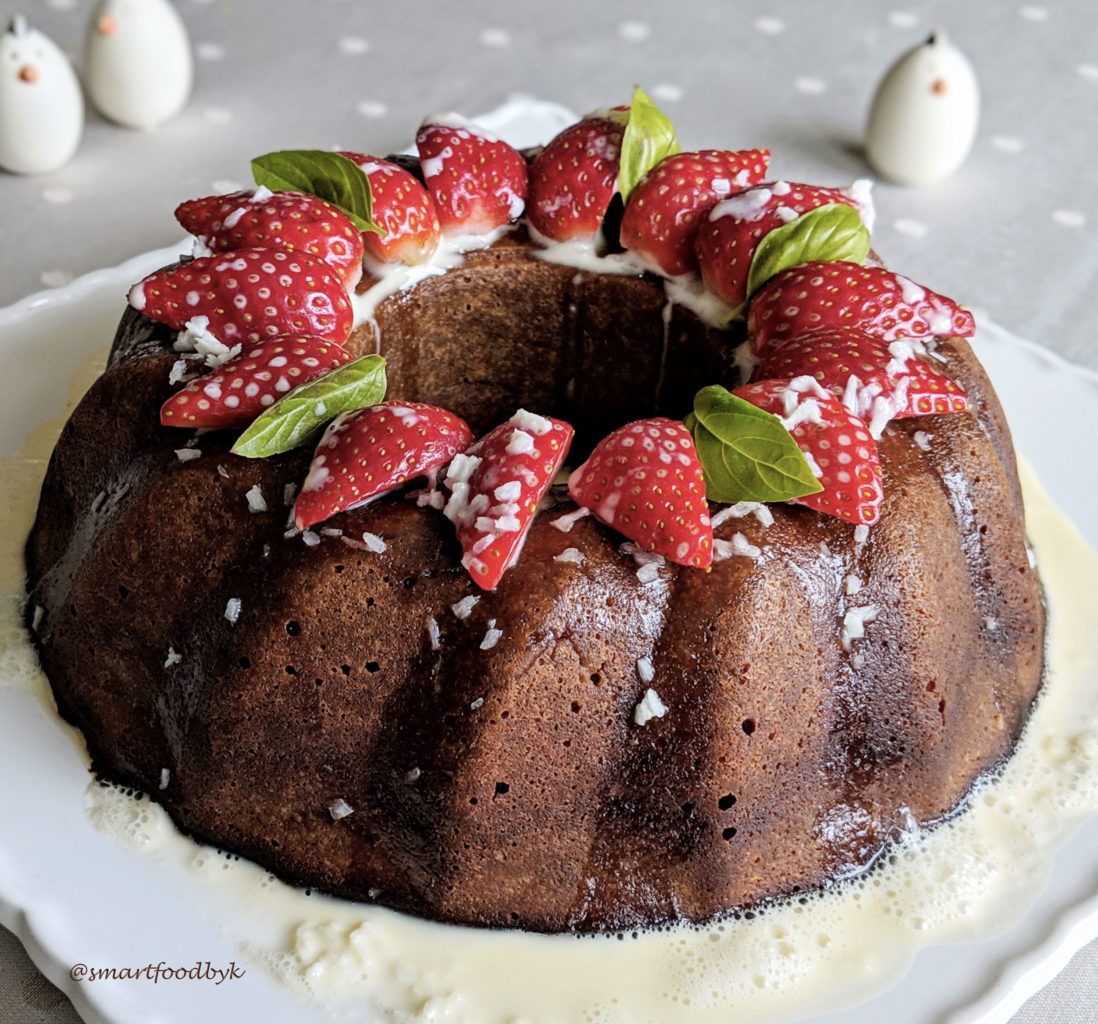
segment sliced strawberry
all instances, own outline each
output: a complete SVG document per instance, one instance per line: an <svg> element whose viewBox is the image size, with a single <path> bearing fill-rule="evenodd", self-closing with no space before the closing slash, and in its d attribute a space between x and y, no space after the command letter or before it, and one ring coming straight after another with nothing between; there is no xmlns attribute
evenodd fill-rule
<svg viewBox="0 0 1098 1024"><path fill-rule="evenodd" d="M420 264L429 259L438 247L440 232L439 218L434 203L424 186L408 171L393 162L358 153L346 152L341 154L357 163L368 179L372 201L372 221L384 230L382 234L367 232L362 236L366 252L375 259L387 263L401 262L410 265Z"/></svg>
<svg viewBox="0 0 1098 1024"><path fill-rule="evenodd" d="M295 524L302 530L425 475L433 488L438 471L472 443L473 435L464 421L445 410L425 404L391 401L340 415L330 425L316 448L310 469L294 507Z"/></svg>
<svg viewBox="0 0 1098 1024"><path fill-rule="evenodd" d="M225 362L216 371L193 380L163 404L160 415L161 425L194 428L225 428L246 426L261 412L291 390L349 361L352 357L340 346L324 338L308 336L282 337L259 343Z"/></svg>
<svg viewBox="0 0 1098 1024"><path fill-rule="evenodd" d="M792 500L819 511L860 525L873 525L878 521L883 500L882 477L876 444L863 420L851 413L835 395L821 387L812 376L802 376L792 379L768 379L740 387L732 393L780 418L804 452L823 489L819 492Z"/></svg>
<svg viewBox="0 0 1098 1024"><path fill-rule="evenodd" d="M916 354L916 344L908 340L889 343L850 327L833 327L811 331L789 340L763 357L754 371L754 379L791 378L809 375L842 400L847 409L868 423L871 436L880 437L883 427L892 419L929 414L967 411L968 400L962 389L949 378L935 371Z"/></svg>
<svg viewBox="0 0 1098 1024"><path fill-rule="evenodd" d="M886 269L842 261L820 262L785 269L764 285L752 299L748 321L749 341L755 354L761 356L788 339L811 330L836 326L849 326L890 343L902 337L953 336L970 337L975 331L973 314L960 308L955 302Z"/></svg>
<svg viewBox="0 0 1098 1024"><path fill-rule="evenodd" d="M630 196L623 215L620 234L621 244L658 272L668 276L678 276L694 272L698 266L694 241L706 213L722 199L762 181L766 173L770 155L768 150L725 151L707 150L675 154L663 160L642 179Z"/></svg>
<svg viewBox="0 0 1098 1024"><path fill-rule="evenodd" d="M594 116L584 119L561 132L536 156L529 169L529 191L527 205L527 222L537 235L551 241L587 240L596 237L617 187L621 145L627 114L619 111L621 118Z"/></svg>
<svg viewBox="0 0 1098 1024"><path fill-rule="evenodd" d="M314 195L290 191L272 192L262 187L253 192L244 191L192 200L181 204L175 211L176 218L185 229L198 237L211 251L218 252L237 249L280 249L306 252L322 260L334 269L346 288L352 289L362 276L363 243L361 234L345 212Z"/></svg>
<svg viewBox="0 0 1098 1024"><path fill-rule="evenodd" d="M732 307L738 307L748 299L746 291L752 259L760 240L767 234L811 210L830 204L843 204L858 208L867 227L871 227L872 213L860 189L843 190L777 181L755 186L718 203L710 210L695 239L695 249L703 281L707 289Z"/></svg>
<svg viewBox="0 0 1098 1024"><path fill-rule="evenodd" d="M454 523L463 552L462 562L477 585L486 590L495 589L505 571L516 561L539 504L562 464L572 441L573 428L565 422L520 411L484 436L464 453L455 457L448 470L444 486L451 493L443 512Z"/></svg>
<svg viewBox="0 0 1098 1024"><path fill-rule="evenodd" d="M442 231L446 234L486 234L517 219L523 212L527 191L527 168L525 160L513 147L493 136L480 126L455 114L445 114L426 120L416 135L416 143L427 188L437 210Z"/></svg>
<svg viewBox="0 0 1098 1024"><path fill-rule="evenodd" d="M208 256L148 276L129 291L129 304L152 319L180 331L195 317L208 318L207 331L226 346L254 343L285 335L302 336L310 333L341 345L349 336L354 318L348 295L332 267L307 253L276 250L236 250Z"/></svg>
<svg viewBox="0 0 1098 1024"><path fill-rule="evenodd" d="M572 498L606 524L641 546L680 564L705 568L712 563L713 537L706 499L702 469L691 435L681 422L658 417L633 422L619 428L598 444L586 462L572 473L567 484Z"/></svg>

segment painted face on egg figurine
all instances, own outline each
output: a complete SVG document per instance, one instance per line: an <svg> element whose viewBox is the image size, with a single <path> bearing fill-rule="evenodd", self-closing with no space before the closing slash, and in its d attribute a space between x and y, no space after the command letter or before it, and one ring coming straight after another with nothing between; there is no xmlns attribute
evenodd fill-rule
<svg viewBox="0 0 1098 1024"><path fill-rule="evenodd" d="M83 100L78 80L68 59L48 37L29 26L22 16L17 15L0 38L0 168L22 174L44 173L58 169L73 156L82 135L84 120Z"/></svg>
<svg viewBox="0 0 1098 1024"><path fill-rule="evenodd" d="M180 112L189 98L193 82L193 60L188 32L178 13L168 0L100 0L93 12L87 28L85 43L85 81L90 102L103 116L124 126L146 130L159 126Z"/></svg>

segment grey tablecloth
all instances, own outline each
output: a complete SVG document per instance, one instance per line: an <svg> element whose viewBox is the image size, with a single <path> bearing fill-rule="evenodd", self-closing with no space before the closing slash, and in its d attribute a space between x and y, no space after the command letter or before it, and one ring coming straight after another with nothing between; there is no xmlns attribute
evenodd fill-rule
<svg viewBox="0 0 1098 1024"><path fill-rule="evenodd" d="M869 173L859 150L867 105L874 86L893 57L939 27L972 57L984 91L983 120L974 153L960 173L938 187L916 190L879 185L876 246L894 268L990 313L1009 328L1076 362L1098 369L1098 319L1092 309L1098 278L1098 134L1098 10L1092 0L1050 0L1046 3L838 0L825 4L794 0L603 2L373 0L177 0L195 46L198 76L193 99L180 117L152 133L129 132L91 116L77 158L55 174L23 178L0 174L0 305L176 240L181 233L171 214L180 199L249 183L248 160L259 152L286 147L340 147L382 153L405 147L424 114L447 109L475 115L519 92L557 101L580 111L627 101L634 84L642 84L674 119L685 147L769 145L776 177L840 184ZM37 973L12 935L0 928L0 1021L67 1023L77 1019L68 1001ZM1016 1016L1016 1023L1098 1021L1098 945L1083 950L1065 972ZM76 56L93 0L24 0L23 13Z"/></svg>

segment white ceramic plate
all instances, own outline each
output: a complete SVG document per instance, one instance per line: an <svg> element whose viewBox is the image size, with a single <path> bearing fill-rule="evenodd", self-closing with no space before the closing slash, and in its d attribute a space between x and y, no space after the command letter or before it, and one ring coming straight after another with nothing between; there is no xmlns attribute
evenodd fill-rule
<svg viewBox="0 0 1098 1024"><path fill-rule="evenodd" d="M120 982L78 983L69 978L70 967L80 963L118 966L243 961L224 924L238 911L225 907L193 874L126 849L96 831L85 812L87 769L68 731L26 692L0 686L0 921L18 935L39 968L71 998L84 1019L95 1024L191 1024L195 1021L277 1020L282 1024L316 1024L323 1019L256 968L230 984ZM900 983L858 1007L812 1018L812 1024L866 1024L943 1021L985 1024L1004 1021L1063 966L1074 952L1098 935L1098 821L1089 821L1057 854L1048 881L1034 879L1033 902L1019 921L1002 934L971 945L925 948ZM64 288L36 295L0 312L0 454L19 450L31 429L62 411L67 381L74 368L112 336L129 284L181 251L174 246L82 278ZM1098 484L1079 468L1098 416L1098 377L985 323L975 345L1005 404L1018 444L1058 503L1079 523L1091 544L1098 547ZM491 115L492 127L523 146L549 136L572 117L554 105L517 100Z"/></svg>

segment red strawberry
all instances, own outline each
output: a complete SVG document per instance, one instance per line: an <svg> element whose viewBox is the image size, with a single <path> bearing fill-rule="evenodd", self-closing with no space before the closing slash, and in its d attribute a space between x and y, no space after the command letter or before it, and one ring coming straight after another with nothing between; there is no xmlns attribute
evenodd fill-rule
<svg viewBox="0 0 1098 1024"><path fill-rule="evenodd" d="M331 423L317 447L307 476L294 507L295 524L302 530L396 488L413 479L426 476L433 488L438 470L471 444L474 438L465 421L440 408L423 404L391 401L340 415Z"/></svg>
<svg viewBox="0 0 1098 1024"><path fill-rule="evenodd" d="M541 417L522 410L484 436L463 454L456 456L448 469L445 486L451 493L443 513L454 523L463 552L462 562L477 585L486 590L494 589L504 573L516 560L539 504L563 462L573 437L573 428L563 421Z"/></svg>
<svg viewBox="0 0 1098 1024"><path fill-rule="evenodd" d="M150 318L182 331L193 318L206 317L208 332L225 345L248 344L285 335L314 334L341 345L351 333L353 314L348 295L332 268L307 253L276 250L237 250L200 258L172 268L155 272L133 287L129 294L129 304Z"/></svg>
<svg viewBox="0 0 1098 1024"><path fill-rule="evenodd" d="M401 262L410 265L422 263L429 259L438 247L440 232L438 213L426 189L411 173L391 161L353 152L341 153L358 164L368 179L372 201L372 221L384 230L382 234L367 232L362 236L366 252L375 259L387 263Z"/></svg>
<svg viewBox="0 0 1098 1024"><path fill-rule="evenodd" d="M307 252L331 266L348 289L352 289L361 277L363 246L361 234L348 216L337 207L315 196L294 191L274 192L261 188L253 192L245 191L193 200L181 204L175 211L176 218L185 229L200 238L210 250L217 252L238 249L281 249Z"/></svg>
<svg viewBox="0 0 1098 1024"><path fill-rule="evenodd" d="M786 341L761 359L754 372L754 379L789 378L810 375L841 400L848 410L867 422L872 436L879 437L889 419L931 414L967 411L968 400L962 389L947 377L936 372L916 354L916 343L903 340L889 343L852 327L832 327L811 331Z"/></svg>
<svg viewBox="0 0 1098 1024"><path fill-rule="evenodd" d="M970 337L975 331L974 317L951 300L890 271L843 261L820 261L781 271L758 291L752 300L748 321L749 340L756 355L762 356L769 350L806 331L835 326L849 326L890 343L901 337L953 336Z"/></svg>
<svg viewBox="0 0 1098 1024"><path fill-rule="evenodd" d="M163 404L160 416L162 425L195 428L225 428L246 426L262 411L291 390L349 361L351 356L340 346L320 337L307 335L298 337L282 337L259 343L225 362L216 371L193 380Z"/></svg>
<svg viewBox="0 0 1098 1024"><path fill-rule="evenodd" d="M748 299L746 290L751 262L759 242L765 235L803 214L821 206L839 203L859 208L864 222L872 219L871 211L862 202L860 189L842 190L778 181L755 186L715 205L698 232L694 245L702 277L707 289L731 306L738 307Z"/></svg>
<svg viewBox="0 0 1098 1024"><path fill-rule="evenodd" d="M863 421L848 411L835 395L825 390L810 375L792 379L769 379L737 388L733 393L760 408L781 418L813 467L823 491L793 500L818 511L861 525L872 525L878 521L883 500L882 477L876 444Z"/></svg>
<svg viewBox="0 0 1098 1024"><path fill-rule="evenodd" d="M583 120L562 131L536 156L529 169L528 224L538 236L553 241L593 238L598 232L617 187L621 147L625 117L624 113L620 121L610 117L594 116Z"/></svg>
<svg viewBox="0 0 1098 1024"><path fill-rule="evenodd" d="M620 231L621 244L658 272L668 276L679 276L695 271L698 265L693 242L705 214L720 200L762 181L765 175L770 155L768 150L729 151L707 150L698 152L681 153L668 157L647 173L633 191L625 208Z"/></svg>
<svg viewBox="0 0 1098 1024"><path fill-rule="evenodd" d="M712 563L713 536L706 500L702 468L690 434L681 422L658 417L633 422L618 429L598 444L586 462L571 474L568 484L571 497L605 523L639 545L680 564L705 568Z"/></svg>
<svg viewBox="0 0 1098 1024"><path fill-rule="evenodd" d="M443 234L486 234L517 219L523 212L527 191L527 168L525 160L513 147L496 138L478 125L453 113L426 120L417 133L416 143L427 188L436 207Z"/></svg>

